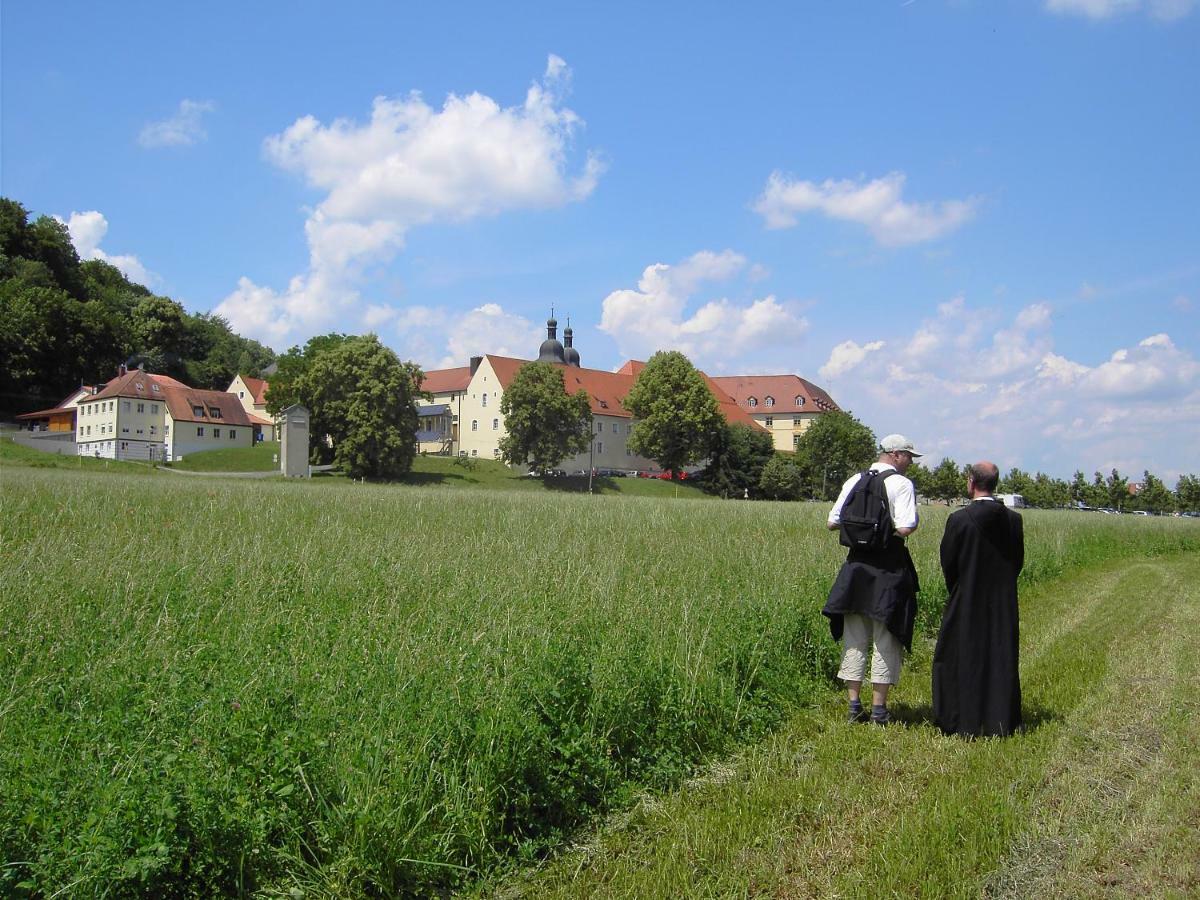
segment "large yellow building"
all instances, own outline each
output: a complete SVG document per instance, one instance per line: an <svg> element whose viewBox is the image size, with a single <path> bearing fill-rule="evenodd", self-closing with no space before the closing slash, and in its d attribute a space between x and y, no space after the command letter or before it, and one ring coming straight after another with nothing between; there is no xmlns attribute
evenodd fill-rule
<svg viewBox="0 0 1200 900"><path fill-rule="evenodd" d="M195 389L167 376L150 374L139 369L122 373L102 387L78 401L75 438L78 454L112 459L177 460L187 454L214 449L252 446L253 426L235 395L226 392Z"/></svg>
<svg viewBox="0 0 1200 900"><path fill-rule="evenodd" d="M746 412L772 436L776 450L792 451L801 436L818 416L825 412L839 409L827 392L797 375L780 375L720 376L712 379Z"/></svg>
<svg viewBox="0 0 1200 900"><path fill-rule="evenodd" d="M477 458L499 459L499 442L506 432L500 405L503 394L521 367L532 361L489 354L472 358L469 366L428 372L421 388L432 396L418 405L423 424L418 434L418 446L423 452L456 454ZM547 324L547 338L539 349L538 360L562 366L568 395L584 389L590 399L594 433L590 450L561 463L567 471L598 469L617 471L657 469L657 463L633 453L628 444L635 420L623 403L645 363L630 360L618 372L582 368L569 325L564 334L565 347L556 340L557 323L552 317ZM726 421L774 432L734 399L722 385L723 379L704 376ZM806 392L806 402L815 413L822 409ZM823 403L833 404L823 391Z"/></svg>

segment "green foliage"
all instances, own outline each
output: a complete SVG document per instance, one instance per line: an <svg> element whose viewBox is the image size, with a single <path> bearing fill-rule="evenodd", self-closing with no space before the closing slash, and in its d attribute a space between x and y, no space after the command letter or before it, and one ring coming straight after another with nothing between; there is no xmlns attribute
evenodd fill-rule
<svg viewBox="0 0 1200 900"><path fill-rule="evenodd" d="M636 453L654 460L674 477L687 466L703 458L725 424L716 401L703 376L682 353L675 351L659 351L652 356L638 376L623 404L636 418L628 446Z"/></svg>
<svg viewBox="0 0 1200 900"><path fill-rule="evenodd" d="M775 500L798 500L802 494L802 481L800 471L791 461L780 455L775 455L763 467L758 488L764 498Z"/></svg>
<svg viewBox="0 0 1200 900"><path fill-rule="evenodd" d="M828 500L836 499L842 485L852 474L868 467L877 458L877 445L873 432L849 413L840 411L822 412L797 441L794 462L800 473L802 496Z"/></svg>
<svg viewBox="0 0 1200 900"><path fill-rule="evenodd" d="M1176 488L1176 502L1179 510L1193 512L1200 511L1200 478L1195 475L1186 474L1179 477Z"/></svg>
<svg viewBox="0 0 1200 900"><path fill-rule="evenodd" d="M707 466L702 475L701 482L705 491L727 498L742 498L748 495L757 497L764 468L774 456L774 445L770 434L739 423L717 429L715 440L710 448Z"/></svg>
<svg viewBox="0 0 1200 900"><path fill-rule="evenodd" d="M332 441L332 461L349 476L394 479L402 477L409 471L416 451L415 434L418 424L415 402L423 376L416 364L402 362L393 351L381 344L375 334L338 341L328 349L315 355L297 386L301 401L311 411L310 435L323 447L325 435Z"/></svg>
<svg viewBox="0 0 1200 900"><path fill-rule="evenodd" d="M118 365L129 359L150 371L167 374L202 388L225 389L238 370L256 376L274 355L266 347L233 334L220 317L187 314L179 303L128 281L114 266L99 260L80 262L63 223L44 215L31 223L27 211L17 202L0 197L0 412L21 412L52 406L82 383L102 383L116 375Z"/></svg>
<svg viewBox="0 0 1200 900"><path fill-rule="evenodd" d="M966 480L963 467L959 466L955 461L947 457L929 472L928 484L925 496L949 503L966 497ZM907 474L911 476L911 467Z"/></svg>
<svg viewBox="0 0 1200 900"><path fill-rule="evenodd" d="M581 390L570 396L566 391L562 367L542 362L533 362L521 367L502 395L500 409L505 421L506 433L499 443L502 460L511 465L528 465L532 470L543 471L555 468L564 458L587 451L590 442L592 417L588 395Z"/></svg>

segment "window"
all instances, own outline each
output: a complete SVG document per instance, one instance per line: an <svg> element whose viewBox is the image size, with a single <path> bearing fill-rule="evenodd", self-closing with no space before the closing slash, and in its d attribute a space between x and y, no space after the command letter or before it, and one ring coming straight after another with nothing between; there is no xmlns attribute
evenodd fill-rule
<svg viewBox="0 0 1200 900"><path fill-rule="evenodd" d="M476 448L471 450L471 454L472 458L477 456L477 452Z"/></svg>
<svg viewBox="0 0 1200 900"><path fill-rule="evenodd" d="M196 429L196 437L204 437L204 427L199 425Z"/></svg>
<svg viewBox="0 0 1200 900"><path fill-rule="evenodd" d="M144 384L140 382L136 382L135 387L136 391L140 393L144 391Z"/></svg>
<svg viewBox="0 0 1200 900"><path fill-rule="evenodd" d="M140 429L136 429L136 434L141 435L144 433L144 429L138 428Z"/></svg>
<svg viewBox="0 0 1200 900"><path fill-rule="evenodd" d="M800 435L794 435L793 440L793 448L794 450L798 449L801 437Z"/></svg>
<svg viewBox="0 0 1200 900"><path fill-rule="evenodd" d="M168 436L170 432L170 426L169 424L164 426L164 436Z"/></svg>
<svg viewBox="0 0 1200 900"><path fill-rule="evenodd" d="M122 401L122 410L126 412L131 411L131 401Z"/></svg>
<svg viewBox="0 0 1200 900"><path fill-rule="evenodd" d="M90 436L91 427L90 426L86 426L86 432L85 430L86 435Z"/></svg>
<svg viewBox="0 0 1200 900"><path fill-rule="evenodd" d="M214 419L221 419L221 412L219 408L213 407L209 407L209 416Z"/></svg>
<svg viewBox="0 0 1200 900"><path fill-rule="evenodd" d="M127 426L123 426L122 431L122 433L126 434L129 433L129 429Z"/></svg>
<svg viewBox="0 0 1200 900"><path fill-rule="evenodd" d="M495 418L492 421L492 428L494 431L499 429L498 428L498 420L499 419Z"/></svg>
<svg viewBox="0 0 1200 900"><path fill-rule="evenodd" d="M145 413L145 404L139 402L137 405L137 413Z"/></svg>
<svg viewBox="0 0 1200 900"><path fill-rule="evenodd" d="M214 428L213 431L213 437L216 439L220 438L220 428Z"/></svg>
<svg viewBox="0 0 1200 900"><path fill-rule="evenodd" d="M149 430L151 435L155 435L156 433L156 426L152 425L151 425Z"/></svg>
<svg viewBox="0 0 1200 900"><path fill-rule="evenodd" d="M472 420L471 427L471 429L473 432L478 430L478 420Z"/></svg>
<svg viewBox="0 0 1200 900"><path fill-rule="evenodd" d="M774 398L771 396L767 396L765 399L765 407L770 408L774 406L775 402Z"/></svg>
<svg viewBox="0 0 1200 900"><path fill-rule="evenodd" d="M614 434L620 433L619 432L619 423L614 422L613 424L612 422L612 430Z"/></svg>
<svg viewBox="0 0 1200 900"><path fill-rule="evenodd" d="M805 398L799 394L795 399L795 405L798 407L803 407L805 402Z"/></svg>
<svg viewBox="0 0 1200 900"><path fill-rule="evenodd" d="M603 454L603 441L596 441L596 454Z"/></svg>
<svg viewBox="0 0 1200 900"><path fill-rule="evenodd" d="M603 432L603 422L596 422L596 433L599 434Z"/></svg>
<svg viewBox="0 0 1200 900"><path fill-rule="evenodd" d="M765 427L769 428L773 428L773 417L767 416L765 420Z"/></svg>
<svg viewBox="0 0 1200 900"><path fill-rule="evenodd" d="M156 384L152 384L152 392L156 393L160 391L160 389L159 385L155 383Z"/></svg>
<svg viewBox="0 0 1200 900"><path fill-rule="evenodd" d="M158 407L156 403L152 403L154 404L151 404L151 413L153 414L157 414L158 412Z"/></svg>
<svg viewBox="0 0 1200 900"><path fill-rule="evenodd" d="M238 393L239 399L244 399L244 391L239 391Z"/></svg>
<svg viewBox="0 0 1200 900"><path fill-rule="evenodd" d="M803 419L799 417L793 417L793 426L798 427L802 425Z"/></svg>
<svg viewBox="0 0 1200 900"><path fill-rule="evenodd" d="M750 408L755 408L758 404L757 398L753 397L749 397L747 403Z"/></svg>
<svg viewBox="0 0 1200 900"><path fill-rule="evenodd" d="M229 437L231 440L235 439L236 435L236 431L232 428L230 429L229 430Z"/></svg>
<svg viewBox="0 0 1200 900"><path fill-rule="evenodd" d="M482 406L487 408L488 399L488 395L485 391L482 395Z"/></svg>
<svg viewBox="0 0 1200 900"><path fill-rule="evenodd" d="M496 459L500 456L500 451L498 447L493 449L493 455Z"/></svg>
<svg viewBox="0 0 1200 900"><path fill-rule="evenodd" d="M204 416L204 408L198 405L194 405L192 408L193 414L196 416Z"/></svg>

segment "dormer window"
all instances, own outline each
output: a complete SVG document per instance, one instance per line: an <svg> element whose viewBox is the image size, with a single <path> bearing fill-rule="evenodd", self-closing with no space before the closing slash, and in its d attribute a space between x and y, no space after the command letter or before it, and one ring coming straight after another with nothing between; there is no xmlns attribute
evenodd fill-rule
<svg viewBox="0 0 1200 900"><path fill-rule="evenodd" d="M803 407L805 402L805 398L799 394L795 399L795 405L798 407Z"/></svg>
<svg viewBox="0 0 1200 900"><path fill-rule="evenodd" d="M153 392L160 392L160 388L158 384L157 383L153 384L152 384L151 388Z"/></svg>
<svg viewBox="0 0 1200 900"><path fill-rule="evenodd" d="M204 408L198 405L194 405L192 409L193 409L193 414L198 417L202 417L204 414Z"/></svg>
<svg viewBox="0 0 1200 900"><path fill-rule="evenodd" d="M775 405L775 399L771 396L767 396L765 399L765 405L768 409Z"/></svg>
<svg viewBox="0 0 1200 900"><path fill-rule="evenodd" d="M138 392L144 392L145 387L143 383L139 382L135 382L135 390Z"/></svg>
<svg viewBox="0 0 1200 900"><path fill-rule="evenodd" d="M756 397L750 396L747 401L749 408L754 408L758 406L758 401Z"/></svg>
<svg viewBox="0 0 1200 900"><path fill-rule="evenodd" d="M221 419L221 412L219 408L214 407L210 407L208 410L210 417L214 419Z"/></svg>

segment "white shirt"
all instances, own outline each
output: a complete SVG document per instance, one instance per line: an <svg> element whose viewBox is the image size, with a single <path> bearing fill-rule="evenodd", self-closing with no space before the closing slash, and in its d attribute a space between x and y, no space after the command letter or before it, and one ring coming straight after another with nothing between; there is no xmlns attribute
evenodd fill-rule
<svg viewBox="0 0 1200 900"><path fill-rule="evenodd" d="M918 524L918 517L915 490L912 482L902 475L898 477L885 479L884 483L894 527L915 529ZM840 525L840 513L852 488L858 483L862 473L856 473L846 481L828 517L828 523L832 526ZM896 469L891 464L875 462L870 466L870 470L878 472Z"/></svg>

